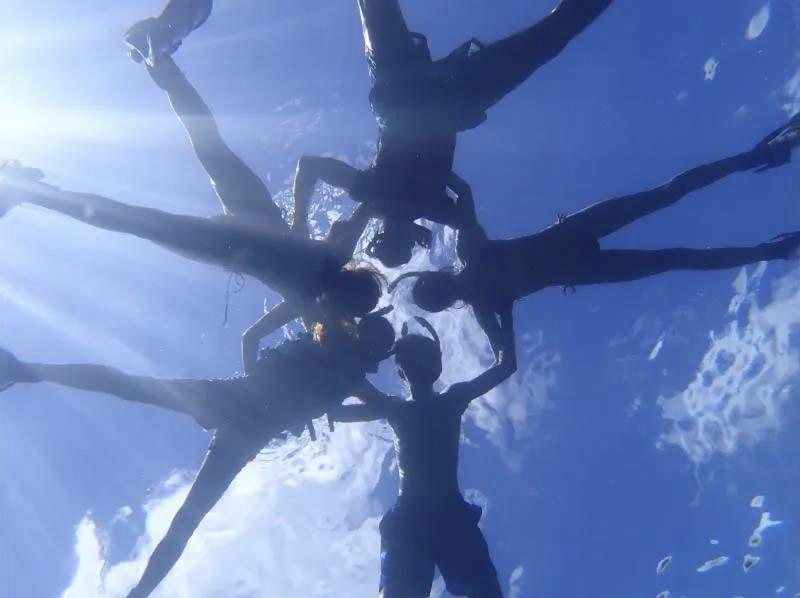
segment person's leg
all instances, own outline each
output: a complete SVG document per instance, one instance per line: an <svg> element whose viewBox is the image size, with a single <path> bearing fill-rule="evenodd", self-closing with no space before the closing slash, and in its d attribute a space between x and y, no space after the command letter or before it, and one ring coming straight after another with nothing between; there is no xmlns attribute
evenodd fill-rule
<svg viewBox="0 0 800 598"><path fill-rule="evenodd" d="M704 249L677 248L657 250L599 250L586 255L586 259L556 275L550 285L580 285L599 284L631 281L670 271L685 270L694 270L703 271L729 269L768 260L789 259L800 246L800 233L794 233L753 247L739 247Z"/></svg>
<svg viewBox="0 0 800 598"><path fill-rule="evenodd" d="M180 29L186 29L187 34L192 31L203 25L210 15L213 7L213 0L169 0L162 11L158 18L170 24L175 23L181 25Z"/></svg>
<svg viewBox="0 0 800 598"><path fill-rule="evenodd" d="M248 221L255 220L280 229L286 228L280 209L276 205L263 181L231 150L222 137L211 111L171 58L164 55L152 67L148 67L148 72L156 84L166 92L175 113L187 132L196 155L209 177L226 213Z"/></svg>
<svg viewBox="0 0 800 598"><path fill-rule="evenodd" d="M398 0L358 0L359 9L364 37L365 51L369 67L371 83L379 85L403 77L408 70L418 64L420 47L423 38L410 32L404 18Z"/></svg>
<svg viewBox="0 0 800 598"><path fill-rule="evenodd" d="M678 175L668 182L651 190L618 197L599 202L567 216L551 229L553 233L565 235L571 238L600 239L635 221L675 203L691 192L698 190L734 173L749 170L763 163L763 157L754 152L746 152L728 158L699 166Z"/></svg>
<svg viewBox="0 0 800 598"><path fill-rule="evenodd" d="M321 284L321 270L327 269L332 254L325 243L309 241L290 234L269 234L258 224L231 218L205 218L173 214L150 208L129 205L98 195L68 192L38 183L28 183L23 193L16 189L11 201L42 206L103 229L134 235L153 242L167 250L194 261L253 276L280 293L295 291L299 293L317 289ZM4 195L7 189L0 189L0 196Z"/></svg>
<svg viewBox="0 0 800 598"><path fill-rule="evenodd" d="M437 548L436 563L446 583L448 592L456 596L467 596L471 598L502 598L502 592L498 579L497 572L490 555L488 546L478 524L481 513L481 509L462 500L460 504L456 504L443 515L440 520L439 529L435 532L438 544Z"/></svg>
<svg viewBox="0 0 800 598"><path fill-rule="evenodd" d="M244 439L237 438L238 433L232 432L218 431L210 446L205 459L194 481L187 497L173 519L166 534L156 547L148 562L141 579L128 595L128 598L146 598L163 580L180 557L192 535L202 520L223 495L236 476L258 453L262 447L251 444Z"/></svg>
<svg viewBox="0 0 800 598"><path fill-rule="evenodd" d="M307 237L309 233L307 220L310 203L318 180L350 193L354 186L359 174L359 170L339 160L333 158L313 156L302 156L298 162L296 172L293 191L294 205L294 215L293 230L302 237Z"/></svg>
<svg viewBox="0 0 800 598"><path fill-rule="evenodd" d="M487 45L473 44L474 51L452 61L444 77L451 92L455 94L454 101L468 105L474 110L483 111L488 109L521 84L534 72L561 52L567 44L585 29L611 4L612 0L562 0L558 6L546 17L535 24L519 32Z"/></svg>
<svg viewBox="0 0 800 598"><path fill-rule="evenodd" d="M433 581L435 569L430 543L427 539L427 526L408 505L397 504L383 518L380 524L381 542L381 575L379 597L384 598L421 598L429 595Z"/></svg>
<svg viewBox="0 0 800 598"><path fill-rule="evenodd" d="M4 200L12 203L36 205L55 211L90 225L110 231L131 234L158 244L164 248L192 260L237 271L241 255L257 256L262 245L280 243L281 239L273 235L264 235L262 229L255 224L255 229L239 221L212 219L174 214L151 208L127 204L99 195L64 191L51 186L38 183L22 183L12 188L5 186L0 192ZM252 273L244 266L240 271Z"/></svg>
<svg viewBox="0 0 800 598"><path fill-rule="evenodd" d="M76 389L107 394L127 401L152 405L193 417L206 426L213 415L208 413L208 402L207 398L209 381L187 379L173 380L131 375L110 367L91 364L44 364L15 362L9 382L29 383L48 382ZM0 356L0 364L8 361L4 350Z"/></svg>

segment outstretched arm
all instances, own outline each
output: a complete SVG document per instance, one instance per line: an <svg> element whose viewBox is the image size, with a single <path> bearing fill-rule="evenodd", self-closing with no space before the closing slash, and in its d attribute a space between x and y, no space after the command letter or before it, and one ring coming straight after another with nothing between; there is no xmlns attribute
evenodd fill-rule
<svg viewBox="0 0 800 598"><path fill-rule="evenodd" d="M268 190L261 179L233 152L221 136L216 122L209 108L170 56L160 56L154 67L148 67L148 72L156 84L167 93L174 111L188 133L196 155L209 176L226 213L238 216L254 215L261 219L268 218L276 224L284 226L281 211L274 203Z"/></svg>
<svg viewBox="0 0 800 598"><path fill-rule="evenodd" d="M308 237L309 233L307 219L311 200L318 180L351 193L356 181L358 170L342 161L333 158L312 156L304 156L298 161L293 191L294 201L294 219L292 228L299 236Z"/></svg>
<svg viewBox="0 0 800 598"><path fill-rule="evenodd" d="M387 418L392 409L401 399L385 395L365 378L352 394L363 402L363 404L351 405L340 405L329 412L332 420L342 422L364 422Z"/></svg>
<svg viewBox="0 0 800 598"><path fill-rule="evenodd" d="M258 453L262 447L241 442L235 434L218 431L211 444L205 459L184 502L174 517L166 534L156 547L148 562L141 579L129 594L127 598L147 598L166 576L180 557L192 535L202 520L222 496L236 476Z"/></svg>
<svg viewBox="0 0 800 598"><path fill-rule="evenodd" d="M512 307L510 303L500 315L500 321L503 339L500 359L498 363L471 381L454 384L444 393L444 397L449 400L453 400L460 403L465 409L469 402L485 394L503 382L515 372L517 367L515 340L513 327Z"/></svg>
<svg viewBox="0 0 800 598"><path fill-rule="evenodd" d="M386 414L383 410L372 405L360 404L353 404L349 405L340 405L329 411L329 416L333 422L352 423L367 422L385 418Z"/></svg>
<svg viewBox="0 0 800 598"><path fill-rule="evenodd" d="M245 374L251 374L258 357L260 340L271 334L296 318L300 316L300 311L296 306L284 301L266 313L262 317L246 330L242 336L242 361Z"/></svg>
<svg viewBox="0 0 800 598"><path fill-rule="evenodd" d="M357 387L353 390L352 395L360 400L365 404L382 409L387 410L402 400L397 397L387 395L381 391L365 378L364 378Z"/></svg>
<svg viewBox="0 0 800 598"><path fill-rule="evenodd" d="M447 185L456 195L456 211L457 217L456 228L468 228L478 225L474 199L470 185L462 178L454 172L451 172L448 180Z"/></svg>
<svg viewBox="0 0 800 598"><path fill-rule="evenodd" d="M454 172L451 172L448 181L448 186L456 195L456 215L457 221L455 225L458 230L456 252L460 260L466 264L470 262L470 256L482 250L482 242L487 240L486 232L477 220L475 204L471 188L469 184ZM489 320L485 318L481 321L482 315L476 309L476 316L484 329L492 340ZM492 341L493 346L497 343Z"/></svg>
<svg viewBox="0 0 800 598"><path fill-rule="evenodd" d="M497 363L499 364L505 341L505 333L498 321L496 313L493 309L477 304L472 304L473 312L478 323L486 335L488 339Z"/></svg>

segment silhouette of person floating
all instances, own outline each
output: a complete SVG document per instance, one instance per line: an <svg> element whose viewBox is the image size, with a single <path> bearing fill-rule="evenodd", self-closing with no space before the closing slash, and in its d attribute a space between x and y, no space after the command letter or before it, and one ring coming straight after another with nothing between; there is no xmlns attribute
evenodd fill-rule
<svg viewBox="0 0 800 598"><path fill-rule="evenodd" d="M154 65L147 67L152 79L166 91L175 112L187 131L197 156L210 178L225 215L209 218L173 214L150 208L125 204L97 195L64 191L41 182L42 172L9 164L0 173L0 215L17 204L28 203L48 208L97 227L138 236L190 259L253 276L284 297L284 301L266 314L243 335L242 346L245 371L249 370L257 356L259 340L297 317L313 322L322 318L362 316L376 307L382 289L380 279L371 269L351 267L352 253L370 217L370 206L360 206L350 219L335 222L324 241L297 236L290 229L263 182L228 146L222 138L209 108L168 55L159 55Z"/></svg>
<svg viewBox="0 0 800 598"><path fill-rule="evenodd" d="M467 183L453 173L449 185L456 192L459 215L457 254L464 267L459 271L408 272L389 285L392 291L405 278L416 277L412 290L413 301L425 311L440 312L460 300L470 305L496 352L501 335L496 317L509 301L515 301L549 286L570 286L630 281L673 270L712 270L732 268L764 260L788 259L800 244L800 232L781 235L757 246L708 249L677 248L656 250L630 250L600 249L600 239L637 220L675 203L686 195L733 173L757 168L764 170L789 163L793 147L800 144L800 116L796 116L784 127L772 133L750 151L694 168L651 190L597 203L571 215L560 217L558 223L530 236L499 240L490 240L477 220L471 190Z"/></svg>
<svg viewBox="0 0 800 598"><path fill-rule="evenodd" d="M462 416L472 400L484 395L512 375L517 367L511 306L510 302L500 313L501 334L499 362L472 381L454 384L442 394L432 388L442 371L441 348L436 331L423 318L416 318L434 338L407 333L407 326L393 349L400 374L408 383L412 392L410 402L376 393L365 392L359 397L365 404L341 406L332 414L337 421L357 422L385 418L393 429L400 472L400 497L380 522L381 544L381 597L386 598L415 598L429 595L434 575L434 566L438 566L451 594L476 598L493 598L502 596L496 573L484 538L478 526L481 515L480 507L467 503L461 495L458 482L458 459Z"/></svg>
<svg viewBox="0 0 800 598"><path fill-rule="evenodd" d="M612 0L564 0L544 19L520 32L488 45L472 39L441 60L432 60L425 36L408 30L397 0L359 0L371 84L370 103L379 125L378 149L371 166L362 171L334 158L305 156L299 161L294 185L295 231L306 233L305 217L317 180L345 190L354 201L370 205L384 218L383 228L371 241L367 251L388 267L397 267L409 261L415 242L427 247L431 240L431 231L414 223L419 217L452 226L457 217L453 202L446 192L447 179L452 171L457 132L476 127L486 119L485 112L523 82L536 70L555 56L610 5Z"/></svg>
<svg viewBox="0 0 800 598"><path fill-rule="evenodd" d="M378 364L388 356L395 339L395 334L383 311L362 318L355 329L348 326L329 326L314 340L308 334L265 351L248 375L222 380L169 380L130 375L109 367L86 364L60 365L23 363L6 351L0 349L0 390L16 383L50 382L78 389L109 394L128 401L153 405L192 417L201 427L215 431L208 451L185 500L173 519L165 536L156 547L139 582L129 594L129 598L146 598L171 570L200 522L222 496L235 477L264 447L287 431L301 433L306 423L325 414L350 396L372 396L378 392L365 378L365 373L377 371Z"/></svg>

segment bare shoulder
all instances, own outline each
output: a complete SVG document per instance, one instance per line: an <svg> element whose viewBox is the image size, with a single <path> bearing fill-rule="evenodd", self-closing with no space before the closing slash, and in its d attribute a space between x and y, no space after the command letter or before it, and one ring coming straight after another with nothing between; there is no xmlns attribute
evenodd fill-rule
<svg viewBox="0 0 800 598"><path fill-rule="evenodd" d="M444 403L452 405L461 405L462 403L469 402L470 396L471 386L469 382L456 382L439 395L439 399Z"/></svg>

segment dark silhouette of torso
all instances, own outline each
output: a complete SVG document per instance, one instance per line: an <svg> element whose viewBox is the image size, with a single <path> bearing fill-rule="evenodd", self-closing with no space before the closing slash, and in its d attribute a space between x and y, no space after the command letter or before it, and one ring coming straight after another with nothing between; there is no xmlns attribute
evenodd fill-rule
<svg viewBox="0 0 800 598"><path fill-rule="evenodd" d="M447 394L440 395L433 393L432 397L423 400L399 401L393 404L388 420L395 434L395 446L400 472L400 495L423 496L429 498L443 498L459 493L458 480L458 464L461 423L466 404L447 399Z"/></svg>

